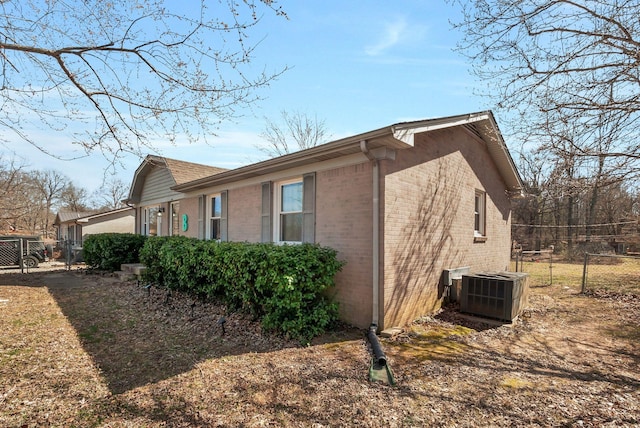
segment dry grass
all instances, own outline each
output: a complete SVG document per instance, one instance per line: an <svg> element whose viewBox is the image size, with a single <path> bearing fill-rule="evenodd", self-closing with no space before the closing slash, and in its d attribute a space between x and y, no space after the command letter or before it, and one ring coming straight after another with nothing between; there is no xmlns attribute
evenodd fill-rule
<svg viewBox="0 0 640 428"><path fill-rule="evenodd" d="M398 336L381 340L397 381L397 387L368 381L370 356L362 331L345 328L304 347L262 333L258 324L211 303L196 302L184 296L173 295L167 302L165 292L154 288L149 295L135 283L119 283L107 277L55 272L47 274L0 274L0 427L71 426L147 427L238 426L362 426L377 427L398 426L640 426L640 380L638 340L640 302L637 297L586 297L578 294L579 284L533 285L529 308L514 325L497 326L464 317L450 310L417 321ZM224 336L216 320L224 314L228 319Z"/></svg>

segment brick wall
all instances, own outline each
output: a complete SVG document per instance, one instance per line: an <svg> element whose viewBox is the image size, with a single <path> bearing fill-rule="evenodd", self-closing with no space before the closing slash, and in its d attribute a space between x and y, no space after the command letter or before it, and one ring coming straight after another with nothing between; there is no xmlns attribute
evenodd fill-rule
<svg viewBox="0 0 640 428"><path fill-rule="evenodd" d="M340 259L346 261L346 265L336 278L335 298L340 304L340 312L342 319L357 326L366 327L371 323L372 276L371 272L372 236L372 196L371 165L367 162L319 172L316 175L316 243L336 249ZM228 190L228 236L230 241L243 242L259 242L261 234L261 184L256 184ZM183 208L181 201L181 213Z"/></svg>
<svg viewBox="0 0 640 428"><path fill-rule="evenodd" d="M416 135L415 148L398 150L395 161L380 161L381 213L381 276L383 283L380 302L385 312L379 326L385 328L405 324L438 308L442 297L440 279L444 269L470 266L473 272L506 270L509 263L510 241L510 203L505 194L505 188L483 143L460 128ZM372 319L372 232L373 222L372 167L369 161L318 172L316 176L316 243L336 249L346 264L336 279L335 299L340 303L340 315L345 321L360 327L367 327ZM230 188L228 192L228 236L231 241L259 242L261 234L261 185L257 183L238 188ZM474 242L474 199L476 188L486 192L486 242ZM197 198L181 201L180 211L190 214L189 236L197 232Z"/></svg>
<svg viewBox="0 0 640 428"><path fill-rule="evenodd" d="M198 238L198 213L199 201L197 196L180 200L178 226L178 235ZM182 231L182 215L184 214L188 215L188 227L187 231Z"/></svg>
<svg viewBox="0 0 640 428"><path fill-rule="evenodd" d="M228 239L232 241L243 242L241 241L254 242L260 242L261 232L261 187L259 184L228 190Z"/></svg>
<svg viewBox="0 0 640 428"><path fill-rule="evenodd" d="M382 162L384 213L384 287L383 294L385 313L383 327L403 325L424 314L438 309L442 293L440 281L443 269L470 266L472 271L506 270L509 263L510 237L510 203L505 195L504 186L486 150L485 145L458 128L416 136L415 148L398 151L396 160ZM474 243L474 198L476 189L487 191L486 216L487 241Z"/></svg>
<svg viewBox="0 0 640 428"><path fill-rule="evenodd" d="M370 163L364 163L316 173L316 242L323 246L327 246L336 249L340 259L346 261L346 265L336 278L336 298L340 304L340 314L342 319L352 324L363 328L368 326L372 319L372 193L372 175Z"/></svg>

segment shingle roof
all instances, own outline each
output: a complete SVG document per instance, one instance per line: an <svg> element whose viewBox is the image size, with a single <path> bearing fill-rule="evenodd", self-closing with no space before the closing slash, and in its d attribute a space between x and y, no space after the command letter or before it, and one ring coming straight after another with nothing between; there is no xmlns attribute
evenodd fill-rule
<svg viewBox="0 0 640 428"><path fill-rule="evenodd" d="M171 189L180 192L188 192L205 189L212 186L218 186L244 179L254 178L275 172L304 166L344 156L364 153L363 146L369 152L373 150L401 150L414 146L414 135L440 129L456 127L463 127L485 142L497 169L504 180L508 191L518 193L522 191L523 186L522 181L495 121L492 111L484 111L474 113L408 122L397 123L386 127L327 143L294 153L237 168L233 170L222 171L209 177L203 177L184 184L178 184Z"/></svg>
<svg viewBox="0 0 640 428"><path fill-rule="evenodd" d="M62 211L57 213L56 223L58 224L88 216L93 214L94 213L88 212L80 212L66 211Z"/></svg>
<svg viewBox="0 0 640 428"><path fill-rule="evenodd" d="M66 222L79 220L83 219L88 220L108 215L117 213L122 212L132 211L134 209L131 207L124 207L120 208L106 211L96 212L84 212L62 211L57 213L54 225L59 225Z"/></svg>
<svg viewBox="0 0 640 428"><path fill-rule="evenodd" d="M178 160L167 158L163 158L168 169L172 175L177 185L192 181L197 179L214 175L218 173L226 171L227 169Z"/></svg>
<svg viewBox="0 0 640 428"><path fill-rule="evenodd" d="M176 186L207 177L210 177L229 170L222 168L189 162L153 155L147 155L145 159L135 172L133 181L129 191L128 197L126 203L138 203L140 197L146 176L155 168L165 168L170 174Z"/></svg>

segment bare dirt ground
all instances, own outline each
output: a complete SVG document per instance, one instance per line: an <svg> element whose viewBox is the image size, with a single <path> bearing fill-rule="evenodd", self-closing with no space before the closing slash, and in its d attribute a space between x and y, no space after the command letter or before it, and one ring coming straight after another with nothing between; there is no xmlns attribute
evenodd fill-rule
<svg viewBox="0 0 640 428"><path fill-rule="evenodd" d="M579 294L578 289L561 285L532 287L527 310L513 325L495 325L464 317L450 309L415 322L399 335L381 341L396 379L396 386L368 381L371 356L363 331L344 327L305 346L262 333L258 324L223 307L153 288L148 291L137 282L120 282L112 277L51 269L27 274L3 269L0 282L0 427L73 426L146 427L241 426L305 427L362 426L368 427L603 426L640 426L640 295L608 293ZM224 335L217 321L226 316Z"/></svg>

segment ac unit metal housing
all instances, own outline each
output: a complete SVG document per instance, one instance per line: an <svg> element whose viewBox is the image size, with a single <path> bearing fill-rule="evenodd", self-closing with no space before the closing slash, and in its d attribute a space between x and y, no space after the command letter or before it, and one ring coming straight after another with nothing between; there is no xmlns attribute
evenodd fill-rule
<svg viewBox="0 0 640 428"><path fill-rule="evenodd" d="M511 322L518 316L527 304L528 294L528 274L515 272L501 272L497 273L480 273L462 276L462 286L460 304L460 312Z"/></svg>

